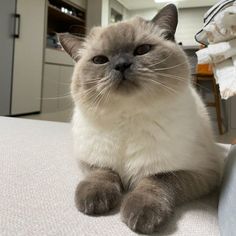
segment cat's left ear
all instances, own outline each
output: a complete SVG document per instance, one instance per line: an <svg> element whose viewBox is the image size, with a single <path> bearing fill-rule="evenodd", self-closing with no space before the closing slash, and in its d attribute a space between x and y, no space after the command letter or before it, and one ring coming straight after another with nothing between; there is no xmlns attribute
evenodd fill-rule
<svg viewBox="0 0 236 236"><path fill-rule="evenodd" d="M79 50L81 47L82 42L81 42L80 38L74 35L67 33L58 33L57 36L61 45L66 52L77 62L78 61L80 57L79 52Z"/></svg>
<svg viewBox="0 0 236 236"><path fill-rule="evenodd" d="M175 34L178 22L178 12L176 6L173 4L169 4L160 10L157 14L152 20L152 22L159 26L163 31L163 33L162 33L165 38L172 41L175 41Z"/></svg>

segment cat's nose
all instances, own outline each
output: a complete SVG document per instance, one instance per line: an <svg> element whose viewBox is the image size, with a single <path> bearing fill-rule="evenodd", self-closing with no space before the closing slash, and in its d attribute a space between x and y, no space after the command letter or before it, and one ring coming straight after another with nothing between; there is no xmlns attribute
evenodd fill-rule
<svg viewBox="0 0 236 236"><path fill-rule="evenodd" d="M114 67L115 69L116 70L122 72L120 73L124 73L124 71L128 69L133 64L129 62L117 62Z"/></svg>
<svg viewBox="0 0 236 236"><path fill-rule="evenodd" d="M126 69L127 71L128 67L129 69L132 64L128 58L122 57L118 58L117 58L116 62L114 64L114 69L120 71L122 73L124 73Z"/></svg>

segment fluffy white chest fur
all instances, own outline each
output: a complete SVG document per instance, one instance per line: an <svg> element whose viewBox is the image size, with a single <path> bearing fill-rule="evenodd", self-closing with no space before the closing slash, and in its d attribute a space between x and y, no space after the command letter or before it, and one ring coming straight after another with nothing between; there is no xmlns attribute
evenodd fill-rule
<svg viewBox="0 0 236 236"><path fill-rule="evenodd" d="M76 156L79 160L84 162L92 166L111 168L119 173L124 184L130 182L137 180L143 177L162 172L181 170L215 170L219 167L218 156L212 136L207 114L204 105L190 85L177 99L153 103L148 106L143 106L139 104L125 104L106 113L101 117L96 117L96 114L90 117L82 112L79 106L75 107L73 121L74 144Z"/></svg>

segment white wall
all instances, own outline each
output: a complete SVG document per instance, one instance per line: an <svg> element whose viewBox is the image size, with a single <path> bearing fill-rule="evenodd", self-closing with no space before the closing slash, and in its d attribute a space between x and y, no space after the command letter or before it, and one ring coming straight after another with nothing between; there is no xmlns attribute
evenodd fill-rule
<svg viewBox="0 0 236 236"><path fill-rule="evenodd" d="M202 8L194 8L180 9L179 14L179 22L176 34L176 38L178 42L183 42L183 45L198 45L194 38L195 34L200 30L203 25L203 17L206 12L209 8L208 7L204 7Z"/></svg>
<svg viewBox="0 0 236 236"><path fill-rule="evenodd" d="M147 20L151 20L155 15L158 11L158 10L154 8L150 8L150 9L133 10L129 10L129 17L132 18L130 17L140 16Z"/></svg>
<svg viewBox="0 0 236 236"><path fill-rule="evenodd" d="M123 15L123 20L125 20L131 17L129 17L129 13L128 9L127 9L120 3L116 0L109 0L109 23L110 21L110 11L112 7L115 11L116 11L122 15Z"/></svg>
<svg viewBox="0 0 236 236"><path fill-rule="evenodd" d="M201 28L203 24L203 16L205 13L209 8L207 7L204 7L200 8L191 8L179 9L179 22L177 30L176 35L177 42L182 42L183 44L188 46L197 45L197 43L194 38L194 36ZM129 11L129 17L132 17L136 15L140 16L148 20L150 20L154 17L158 10L151 8L153 9L133 10Z"/></svg>
<svg viewBox="0 0 236 236"><path fill-rule="evenodd" d="M87 34L91 28L95 26L101 26L102 22L102 6L103 0L95 0L97 1L91 0L87 0L87 6L86 23L86 28Z"/></svg>
<svg viewBox="0 0 236 236"><path fill-rule="evenodd" d="M109 23L109 17L110 13L109 4L109 0L102 0L102 13L101 18L102 16L101 22L101 26L107 26Z"/></svg>
<svg viewBox="0 0 236 236"><path fill-rule="evenodd" d="M127 9L121 4L115 0L86 0L87 5L87 16L86 21L87 33L94 26L107 26L110 22L110 16L111 8L112 8L124 16L124 20L125 19L129 18L129 14ZM77 1L79 0L75 0L73 1Z"/></svg>

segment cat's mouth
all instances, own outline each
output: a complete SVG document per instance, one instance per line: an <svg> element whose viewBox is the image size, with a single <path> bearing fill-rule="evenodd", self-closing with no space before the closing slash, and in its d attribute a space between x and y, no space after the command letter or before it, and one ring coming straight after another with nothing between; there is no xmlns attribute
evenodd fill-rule
<svg viewBox="0 0 236 236"><path fill-rule="evenodd" d="M138 89L139 87L138 83L131 77L126 76L128 75L122 74L117 80L115 85L114 87L115 91L119 92L124 93L130 94L132 91L132 93Z"/></svg>

